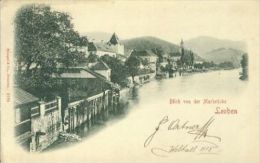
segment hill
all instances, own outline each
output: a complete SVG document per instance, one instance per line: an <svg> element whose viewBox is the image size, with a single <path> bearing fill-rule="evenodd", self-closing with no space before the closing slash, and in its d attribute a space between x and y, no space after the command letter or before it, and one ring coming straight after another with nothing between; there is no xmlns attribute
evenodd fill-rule
<svg viewBox="0 0 260 163"><path fill-rule="evenodd" d="M213 62L218 64L224 62L232 62L235 67L240 67L240 63L242 58L242 56L244 53L243 51L235 49L229 48L218 48L220 49L216 49L206 53L205 52L204 59L208 61L213 61Z"/></svg>
<svg viewBox="0 0 260 163"><path fill-rule="evenodd" d="M170 42L154 37L148 36L143 36L145 37L141 37L130 39L125 40L121 41L124 44L126 53L129 53L132 49L141 50L149 49L160 48L166 53L175 53L179 51L179 46ZM196 60L204 60L196 54L194 55L195 59Z"/></svg>
<svg viewBox="0 0 260 163"><path fill-rule="evenodd" d="M131 49L142 50L156 48L160 48L164 49L164 51L168 53L171 52L178 52L179 48L180 47L176 45L161 39L155 37L147 36L143 36L145 37L140 37L131 39L123 40L122 42L125 46L126 49Z"/></svg>
<svg viewBox="0 0 260 163"><path fill-rule="evenodd" d="M199 55L200 55L203 59L205 54L215 49L223 48L227 48L236 49L242 51L246 51L246 45L244 42L240 41L233 41L225 39L219 39L212 37L204 36L200 36L193 39L188 40L184 42L185 48L186 46L189 50L190 49Z"/></svg>

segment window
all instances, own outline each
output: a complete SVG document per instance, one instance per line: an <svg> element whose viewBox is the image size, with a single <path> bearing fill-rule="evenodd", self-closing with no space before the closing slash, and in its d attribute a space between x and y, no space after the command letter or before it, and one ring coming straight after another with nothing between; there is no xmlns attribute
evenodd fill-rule
<svg viewBox="0 0 260 163"><path fill-rule="evenodd" d="M15 123L20 123L21 121L21 117L20 108L16 108L15 111Z"/></svg>

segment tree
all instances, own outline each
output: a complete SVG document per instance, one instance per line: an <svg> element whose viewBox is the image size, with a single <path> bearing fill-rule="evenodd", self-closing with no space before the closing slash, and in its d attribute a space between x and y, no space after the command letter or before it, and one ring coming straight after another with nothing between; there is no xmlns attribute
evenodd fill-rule
<svg viewBox="0 0 260 163"><path fill-rule="evenodd" d="M98 58L99 57L95 54L90 54L87 59L88 62L91 63L97 62Z"/></svg>
<svg viewBox="0 0 260 163"><path fill-rule="evenodd" d="M140 64L140 60L135 56L130 56L126 61L125 65L127 66L129 74L131 75L133 81L134 83L134 78L137 74L138 75L139 68Z"/></svg>
<svg viewBox="0 0 260 163"><path fill-rule="evenodd" d="M248 77L248 56L246 53L242 55L241 65L242 67L242 75L240 77L241 80L246 80Z"/></svg>
<svg viewBox="0 0 260 163"><path fill-rule="evenodd" d="M191 50L190 52L190 66L193 66L194 62L194 54Z"/></svg>
<svg viewBox="0 0 260 163"><path fill-rule="evenodd" d="M243 69L244 68L248 67L248 58L247 54L246 54L242 55L241 65Z"/></svg>
<svg viewBox="0 0 260 163"><path fill-rule="evenodd" d="M180 59L182 67L185 63L185 52L183 47L181 47L181 58Z"/></svg>
<svg viewBox="0 0 260 163"><path fill-rule="evenodd" d="M114 57L108 56L110 55L105 55L100 58L100 59L108 65L111 69L111 81L118 84L123 87L127 86L127 82L126 82L128 75L127 67L118 59Z"/></svg>
<svg viewBox="0 0 260 163"><path fill-rule="evenodd" d="M152 50L158 57L158 61L159 63L163 62L163 56L164 52L162 48L163 47L159 47L157 48L153 48Z"/></svg>
<svg viewBox="0 0 260 163"><path fill-rule="evenodd" d="M215 67L216 65L213 61L209 62L204 61L202 64L203 67L208 68ZM230 65L230 63L224 63L219 66L229 66L227 65L231 66L234 64Z"/></svg>
<svg viewBox="0 0 260 163"><path fill-rule="evenodd" d="M180 57L181 64L182 66L186 65L187 66L193 66L194 62L194 53L190 50L191 51L187 51L183 49L182 48L181 55L181 59Z"/></svg>
<svg viewBox="0 0 260 163"><path fill-rule="evenodd" d="M66 13L52 11L49 6L41 5L29 5L21 8L17 13L15 21L16 48L16 52L15 52L18 70L17 79L21 87L28 88L41 88L43 89L52 87L54 84L51 77L53 73L57 73L57 67L62 66L67 68L78 63L83 59L85 54L81 49L86 46L88 42L87 38L79 36L78 32L74 31L70 16Z"/></svg>
<svg viewBox="0 0 260 163"><path fill-rule="evenodd" d="M234 67L233 63L229 61L225 61L225 62L220 63L219 62L218 67L226 69L233 69Z"/></svg>

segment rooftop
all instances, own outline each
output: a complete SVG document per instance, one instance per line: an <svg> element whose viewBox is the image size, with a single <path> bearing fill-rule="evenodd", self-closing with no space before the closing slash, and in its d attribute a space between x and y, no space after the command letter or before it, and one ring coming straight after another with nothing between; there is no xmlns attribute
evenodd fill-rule
<svg viewBox="0 0 260 163"><path fill-rule="evenodd" d="M114 53L116 52L113 46L112 46L108 44L103 42L99 43L94 43L93 42L89 43L89 45L88 50L91 51L99 51L110 52Z"/></svg>
<svg viewBox="0 0 260 163"><path fill-rule="evenodd" d="M107 64L100 60L90 68L93 70L109 70L110 68Z"/></svg>
<svg viewBox="0 0 260 163"><path fill-rule="evenodd" d="M87 72L93 76L94 77L99 79L112 86L113 87L115 87L115 84L106 79L104 76L98 73L97 73L90 69L86 67L84 68L74 68L64 69L60 75L53 75L53 77L60 78L89 78L84 75L86 74L82 74L81 71L83 71Z"/></svg>
<svg viewBox="0 0 260 163"><path fill-rule="evenodd" d="M14 88L15 96L14 100L15 106L16 106L30 103L35 102L39 100L39 98L37 98L37 97L33 95L28 92L25 91L18 87L16 87Z"/></svg>
<svg viewBox="0 0 260 163"><path fill-rule="evenodd" d="M116 33L113 33L113 34L110 39L109 43L115 45L120 43L118 36L117 37Z"/></svg>

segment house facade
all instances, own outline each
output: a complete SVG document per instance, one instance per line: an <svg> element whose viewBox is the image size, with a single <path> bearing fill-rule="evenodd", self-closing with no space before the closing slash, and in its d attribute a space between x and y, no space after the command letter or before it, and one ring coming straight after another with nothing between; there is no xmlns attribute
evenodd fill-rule
<svg viewBox="0 0 260 163"><path fill-rule="evenodd" d="M135 56L141 59L141 62L145 63L143 62L145 62L149 68L155 72L156 72L156 64L158 59L157 55L150 50L144 50L136 51L138 50L133 50L130 55L133 56Z"/></svg>
<svg viewBox="0 0 260 163"><path fill-rule="evenodd" d="M41 151L45 149L57 140L58 140L59 134L63 129L62 128L62 118L61 103L61 99L60 97L56 97L56 99L47 102L43 101L40 101L38 106L32 108L31 119L31 130L32 136L31 140L30 151Z"/></svg>
<svg viewBox="0 0 260 163"><path fill-rule="evenodd" d="M104 55L108 55L112 57L117 57L117 54L124 55L124 45L120 43L120 41L118 37L114 32L113 34L108 42L101 42L97 43L91 42L89 43L88 48L89 54L93 54L98 56L99 57L103 56Z"/></svg>
<svg viewBox="0 0 260 163"><path fill-rule="evenodd" d="M106 80L111 81L111 70L107 64L100 60L96 63L91 65L89 68L99 74L105 77Z"/></svg>
<svg viewBox="0 0 260 163"><path fill-rule="evenodd" d="M181 53L179 52L172 52L174 53L170 53L170 59L174 68L176 69L178 66L178 62L180 62L181 58Z"/></svg>
<svg viewBox="0 0 260 163"><path fill-rule="evenodd" d="M106 55L108 55L112 57L116 57L116 53L114 49L109 45L105 43L96 43L90 42L89 45L88 50L90 55L97 55L99 57Z"/></svg>
<svg viewBox="0 0 260 163"><path fill-rule="evenodd" d="M104 62L101 59L97 58L96 57L95 61L90 62L89 60L88 62L79 64L73 68L80 69L89 69L103 76L106 80L111 81L111 70L109 66ZM86 71L82 71L81 73L86 73ZM88 76L87 74L84 75Z"/></svg>
<svg viewBox="0 0 260 163"><path fill-rule="evenodd" d="M16 141L23 147L27 150L29 151L30 150L31 136L31 109L39 105L38 104L39 99L31 94L21 89L21 88L16 87L14 88L15 92L15 96L14 100L15 110L15 133Z"/></svg>
<svg viewBox="0 0 260 163"><path fill-rule="evenodd" d="M73 87L73 89L69 89L68 94L69 100L68 98L67 104L64 108L63 125L64 130L68 132L72 132L77 129L80 125L87 124L89 128L98 118L105 116L108 112L108 108L109 102L111 103L113 97L113 93L112 89L115 85L113 83L106 79L106 77L102 75L87 67L83 68L72 68L56 76L53 76L57 79L57 83L60 79L63 82L67 83ZM92 68L97 69L97 66ZM104 64L101 65L104 66Z"/></svg>
<svg viewBox="0 0 260 163"><path fill-rule="evenodd" d="M125 54L124 50L124 46L120 41L116 33L113 33L113 34L110 39L108 43L114 50L116 53L117 54L123 55Z"/></svg>
<svg viewBox="0 0 260 163"><path fill-rule="evenodd" d="M61 98L57 96L54 100L47 102L43 101L39 101L39 99L31 94L19 88L15 88L15 134L17 142L28 151L41 151L48 147L51 144L58 139L59 133L62 129L61 126L62 126L61 103Z"/></svg>

